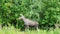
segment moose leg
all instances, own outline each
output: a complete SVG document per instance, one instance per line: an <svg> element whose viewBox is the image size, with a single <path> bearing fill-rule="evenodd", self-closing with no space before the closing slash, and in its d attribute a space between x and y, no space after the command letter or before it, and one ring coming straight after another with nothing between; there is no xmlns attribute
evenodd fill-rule
<svg viewBox="0 0 60 34"><path fill-rule="evenodd" d="M25 31L28 30L29 30L29 26L27 24L25 27Z"/></svg>
<svg viewBox="0 0 60 34"><path fill-rule="evenodd" d="M37 31L39 31L38 26L35 26Z"/></svg>

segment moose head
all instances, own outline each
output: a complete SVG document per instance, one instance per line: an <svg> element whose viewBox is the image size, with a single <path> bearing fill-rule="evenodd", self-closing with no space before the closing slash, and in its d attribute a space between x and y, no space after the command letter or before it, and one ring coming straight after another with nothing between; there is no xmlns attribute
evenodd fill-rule
<svg viewBox="0 0 60 34"><path fill-rule="evenodd" d="M23 14L21 14L19 15L22 16L17 19L21 19L25 18Z"/></svg>

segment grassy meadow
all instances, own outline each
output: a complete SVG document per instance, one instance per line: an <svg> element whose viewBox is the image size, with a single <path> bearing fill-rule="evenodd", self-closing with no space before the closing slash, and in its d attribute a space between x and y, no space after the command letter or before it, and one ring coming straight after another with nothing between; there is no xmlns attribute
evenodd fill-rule
<svg viewBox="0 0 60 34"><path fill-rule="evenodd" d="M26 31L20 31L20 30L15 28L12 26L8 27L5 27L1 29L0 30L0 34L60 34L60 29L59 28L57 29L51 30L53 29L46 31L48 30L44 30L40 29L38 30L40 31L32 30L27 31L29 30Z"/></svg>

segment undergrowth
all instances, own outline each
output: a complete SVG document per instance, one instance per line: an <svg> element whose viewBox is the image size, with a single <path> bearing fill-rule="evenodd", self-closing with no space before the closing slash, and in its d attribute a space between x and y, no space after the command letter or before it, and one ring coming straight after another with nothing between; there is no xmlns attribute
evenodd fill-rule
<svg viewBox="0 0 60 34"><path fill-rule="evenodd" d="M60 29L59 28L57 29L51 30L53 29L46 31L48 30L45 30L39 29L39 31L33 30L21 31L19 30L21 29L17 29L12 26L8 27L4 27L1 29L0 30L0 34L60 34Z"/></svg>

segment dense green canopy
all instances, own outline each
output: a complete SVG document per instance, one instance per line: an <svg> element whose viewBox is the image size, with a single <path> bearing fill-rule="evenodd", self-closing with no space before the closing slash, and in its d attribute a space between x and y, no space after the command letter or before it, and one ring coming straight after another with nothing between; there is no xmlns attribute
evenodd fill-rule
<svg viewBox="0 0 60 34"><path fill-rule="evenodd" d="M19 18L21 13L27 18L33 20L38 21L40 25L47 25L45 24L50 25L54 25L58 19L59 22L60 20L60 0L0 0L0 24L9 24L9 23L17 27L22 27L23 25L23 21L21 20L17 20L18 16Z"/></svg>

